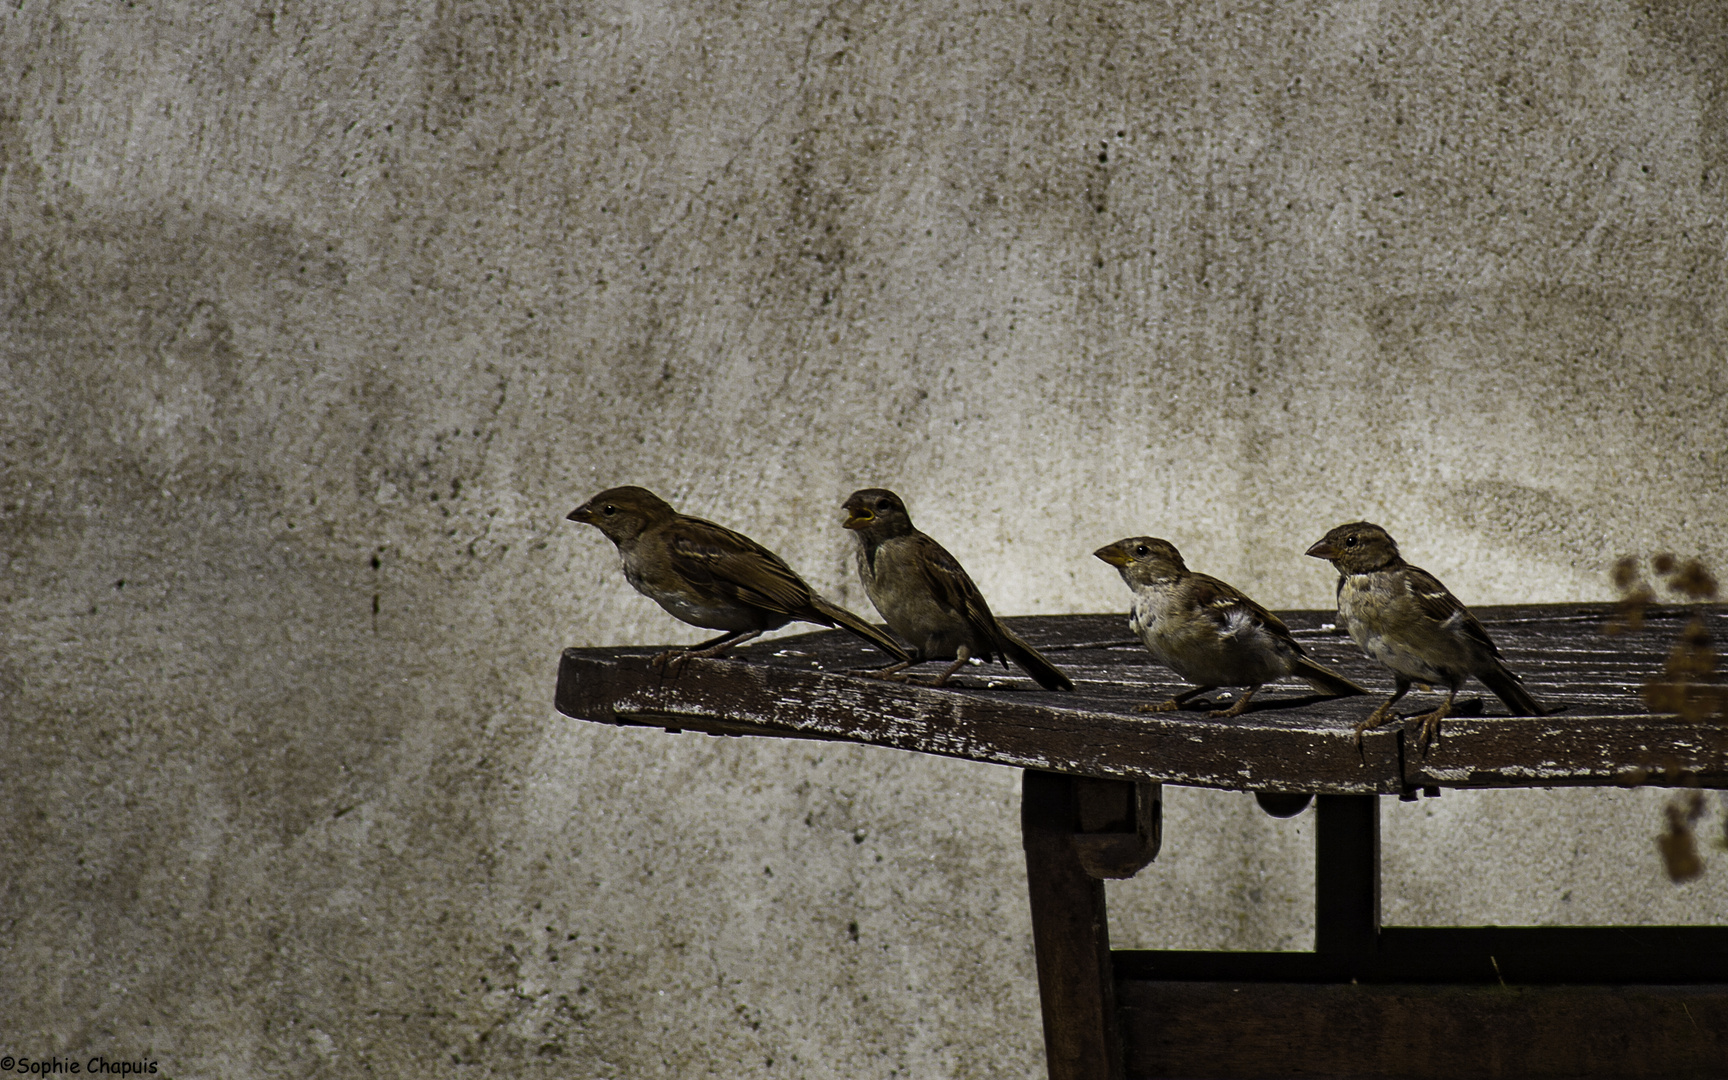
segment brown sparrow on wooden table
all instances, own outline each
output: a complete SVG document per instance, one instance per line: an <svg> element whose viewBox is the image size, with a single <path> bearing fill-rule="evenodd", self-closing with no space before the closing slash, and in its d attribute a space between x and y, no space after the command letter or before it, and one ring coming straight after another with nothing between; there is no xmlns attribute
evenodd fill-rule
<svg viewBox="0 0 1728 1080"><path fill-rule="evenodd" d="M1013 661L1045 689L1073 690L1071 679L996 619L978 589L957 560L937 542L914 527L902 501L893 492L880 488L856 491L842 504L849 513L843 526L856 532L858 569L868 596L893 631L912 645L912 659L871 673L877 677L905 679L901 669L926 660L954 660L933 684L941 687L969 659Z"/></svg>
<svg viewBox="0 0 1728 1080"><path fill-rule="evenodd" d="M1479 621L1431 574L1404 561L1393 538L1382 527L1365 521L1337 526L1307 550L1307 555L1331 561L1340 574L1337 588L1338 612L1351 637L1365 653L1394 673L1396 692L1355 728L1359 747L1362 733L1394 719L1393 705L1415 684L1447 686L1446 702L1420 717L1419 749L1426 749L1467 676L1475 676L1503 701L1513 716L1541 716L1545 711L1498 658L1500 653Z"/></svg>
<svg viewBox="0 0 1728 1080"><path fill-rule="evenodd" d="M1135 536L1098 549L1094 556L1116 568L1135 596L1129 625L1153 655L1184 679L1201 685L1162 703L1138 706L1137 711L1159 712L1176 710L1191 698L1221 686L1248 687L1231 708L1209 712L1210 717L1239 717L1261 685L1294 674L1321 692L1337 696L1368 693L1363 688L1311 660L1280 620L1230 584L1189 570L1176 548L1163 539Z"/></svg>
<svg viewBox="0 0 1728 1080"><path fill-rule="evenodd" d="M656 656L656 663L672 662L674 669L691 659L716 657L752 638L796 620L846 629L900 660L908 660L908 653L878 628L821 597L779 557L747 537L706 520L680 514L662 499L642 487L626 486L605 490L566 515L568 520L592 524L617 546L628 582L682 621L700 627L725 631L719 638Z"/></svg>

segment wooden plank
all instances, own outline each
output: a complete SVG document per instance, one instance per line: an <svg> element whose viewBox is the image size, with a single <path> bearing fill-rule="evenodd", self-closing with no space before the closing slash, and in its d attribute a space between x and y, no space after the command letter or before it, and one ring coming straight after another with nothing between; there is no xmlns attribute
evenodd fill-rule
<svg viewBox="0 0 1728 1080"><path fill-rule="evenodd" d="M1350 1080L1451 1080L1458 1078L1721 1078L1728 1062L1728 987L1461 987L1148 982L1118 981L1128 1077L1180 1077L1218 1080L1326 1077Z"/></svg>
<svg viewBox="0 0 1728 1080"><path fill-rule="evenodd" d="M649 649L567 649L559 673L558 708L573 718L711 732L843 740L1085 776L1269 792L1398 793L1421 788L1693 783L1728 788L1728 719L1698 724L1646 713L1640 692L1644 679L1660 670L1679 628L1699 611L1659 608L1644 633L1610 638L1599 631L1610 610L1605 604L1479 608L1478 613L1538 699L1567 710L1544 718L1508 718L1494 696L1469 688L1426 756L1414 754L1413 739L1398 725L1367 734L1358 756L1352 729L1375 705L1375 698L1321 699L1299 685L1276 684L1262 691L1242 717L1213 720L1204 713L1217 702L1201 699L1179 713L1135 714L1134 705L1166 699L1184 686L1128 635L1121 615L1081 615L1010 619L1011 625L1070 671L1080 690L1073 694L1046 693L1016 670L971 666L943 691L850 675L880 659L871 647L842 632L821 632L751 645L722 660L692 662L678 677L666 677L648 665ZM1289 612L1281 615L1316 658L1369 687L1389 689L1390 678L1330 626L1332 612ZM1412 694L1406 716L1431 709L1438 698ZM1728 618L1705 611L1712 633L1728 632Z"/></svg>
<svg viewBox="0 0 1728 1080"><path fill-rule="evenodd" d="M1728 926L1606 926L1602 927L1385 927L1366 947L1340 948L1338 938L1327 942L1331 949L1313 952L1232 952L1173 950L1120 950L1112 955L1118 978L1176 982L1475 983L1551 984L1570 983L1661 984L1728 984Z"/></svg>
<svg viewBox="0 0 1728 1080"><path fill-rule="evenodd" d="M1213 720L1188 714L1143 715L1075 706L1096 704L1081 697L1028 691L941 691L835 674L732 661L695 661L676 678L662 676L644 657L568 650L561 665L558 709L566 715L608 723L634 723L678 729L836 739L1076 775L1221 788L1371 793L1399 791L1399 732L1371 732L1359 756L1349 727L1300 714L1256 721L1247 717Z"/></svg>
<svg viewBox="0 0 1728 1080"><path fill-rule="evenodd" d="M1728 983L1728 926L1600 926L1596 927L1387 927L1382 932L1373 965L1362 972L1362 981L1480 982L1541 983Z"/></svg>
<svg viewBox="0 0 1728 1080"><path fill-rule="evenodd" d="M1677 771L1709 787L1728 787L1728 731L1717 725L1704 725L1664 716L1575 716L1563 713L1546 717L1461 718L1443 722L1441 736L1425 755L1408 759L1404 773L1409 786L1498 787L1590 785L1599 786L1665 782L1661 773Z"/></svg>

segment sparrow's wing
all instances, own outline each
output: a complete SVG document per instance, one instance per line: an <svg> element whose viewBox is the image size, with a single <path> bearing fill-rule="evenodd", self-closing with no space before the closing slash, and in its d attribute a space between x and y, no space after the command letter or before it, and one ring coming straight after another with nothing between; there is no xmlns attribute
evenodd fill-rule
<svg viewBox="0 0 1728 1080"><path fill-rule="evenodd" d="M1069 676L1047 660L1027 643L997 622L978 588L956 559L937 542L921 532L914 532L911 553L933 597L940 606L961 616L973 632L992 643L998 658L1005 668L1011 660L1019 665L1046 690L1073 690L1073 684Z"/></svg>
<svg viewBox="0 0 1728 1080"><path fill-rule="evenodd" d="M1233 624L1238 625L1245 621L1262 627L1279 639L1286 641L1301 651L1285 624L1274 615L1233 586L1208 575L1195 573L1188 576L1189 595L1198 609L1223 632L1229 632Z"/></svg>
<svg viewBox="0 0 1728 1080"><path fill-rule="evenodd" d="M961 615L971 627L991 637L995 637L995 619L977 587L957 560L936 541L922 533L913 533L910 552L935 601L946 610Z"/></svg>
<svg viewBox="0 0 1728 1080"><path fill-rule="evenodd" d="M1421 613L1439 625L1453 621L1453 625L1486 647L1492 655L1499 656L1498 651L1488 634L1476 618L1432 575L1418 567L1406 565L1404 569L1407 590Z"/></svg>
<svg viewBox="0 0 1728 1080"><path fill-rule="evenodd" d="M809 586L777 555L745 536L700 518L682 517L673 524L668 548L674 568L694 587L730 601L739 602L781 614L794 614L808 608L812 596Z"/></svg>

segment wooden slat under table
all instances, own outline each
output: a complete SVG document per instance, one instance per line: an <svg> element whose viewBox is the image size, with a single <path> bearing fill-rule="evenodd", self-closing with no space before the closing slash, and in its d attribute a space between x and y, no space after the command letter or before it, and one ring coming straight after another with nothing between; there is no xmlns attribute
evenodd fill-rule
<svg viewBox="0 0 1728 1080"><path fill-rule="evenodd" d="M765 641L669 674L650 661L659 648L569 649L562 655L557 708L575 719L707 733L849 741L1015 766L1026 770L1022 817L1050 1074L1058 1080L1128 1077L1726 1076L1728 1065L1728 927L1381 927L1378 794L1412 798L1441 789L1664 784L1728 788L1728 718L1693 720L1647 712L1642 686L1663 669L1681 627L1697 617L1718 637L1728 621L1710 609L1653 608L1642 632L1611 637L1601 631L1611 609L1593 604L1476 608L1506 659L1541 703L1562 710L1540 718L1510 718L1499 701L1472 682L1426 755L1401 724L1366 733L1358 749L1353 727L1381 697L1322 699L1297 682L1264 688L1241 717L1209 719L1215 694L1172 714L1133 711L1187 688L1130 636L1123 615L1029 617L1007 621L1076 679L1075 694L1044 692L1017 670L971 665L943 690L865 678L855 671L886 662L877 650L834 630ZM1295 813L1317 794L1316 950L1289 954L1110 950L1102 879L1132 876L1158 853L1162 783L1252 791L1272 813ZM1314 658L1383 696L1392 680L1334 628L1331 611L1280 613ZM1414 693L1400 704L1406 717L1433 707L1438 697Z"/></svg>

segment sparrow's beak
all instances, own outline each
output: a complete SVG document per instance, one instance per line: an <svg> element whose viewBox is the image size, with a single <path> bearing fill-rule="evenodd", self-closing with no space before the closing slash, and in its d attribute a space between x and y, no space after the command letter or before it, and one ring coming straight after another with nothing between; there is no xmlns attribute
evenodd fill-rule
<svg viewBox="0 0 1728 1080"><path fill-rule="evenodd" d="M843 523L843 527L850 529L861 529L866 527L874 521L874 515L868 508L848 509L848 516Z"/></svg>
<svg viewBox="0 0 1728 1080"><path fill-rule="evenodd" d="M1339 557L1339 551L1326 541L1322 539L1310 547L1305 554L1309 556L1321 559L1330 560Z"/></svg>
<svg viewBox="0 0 1728 1080"><path fill-rule="evenodd" d="M1121 568L1130 565L1133 560L1125 553L1119 545L1112 544L1102 547L1094 552L1095 557L1115 567Z"/></svg>
<svg viewBox="0 0 1728 1080"><path fill-rule="evenodd" d="M593 511L590 504L585 503L571 511L567 516L566 520L587 523L591 521Z"/></svg>

